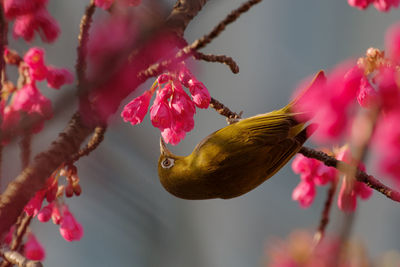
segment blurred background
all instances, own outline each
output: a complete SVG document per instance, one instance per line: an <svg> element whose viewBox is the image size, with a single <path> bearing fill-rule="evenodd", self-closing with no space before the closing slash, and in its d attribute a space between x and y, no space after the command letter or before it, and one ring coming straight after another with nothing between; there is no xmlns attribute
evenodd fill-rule
<svg viewBox="0 0 400 267"><path fill-rule="evenodd" d="M78 198L67 199L70 208L84 228L85 233L81 241L69 243L61 237L56 226L49 222L45 224L35 221L32 225L33 230L46 249L45 266L101 266L226 267L262 266L266 259L265 246L272 237L286 238L293 229L303 228L313 231L318 226L327 188L319 188L314 204L309 209L303 210L291 198L292 191L299 181L299 177L292 172L289 164L271 179L246 195L230 200L187 201L176 198L165 191L158 180L157 165L159 154L159 130L152 127L148 115L142 124L135 126L126 123L116 114L99 148L78 163L78 172L84 193ZM193 62L193 71L208 88L213 96L236 112L243 111L245 117L267 112L285 106L298 82L321 69L330 69L342 60L360 57L371 45L382 49L385 30L398 20L400 11L395 9L387 14L372 9L362 12L349 6L346 0L327 1L313 0L304 1L276 0L259 3L228 28L202 52L228 55L234 58L240 67L240 73L234 76L226 66L216 63ZM374 192L373 197L366 202L359 201L352 235L365 244L372 258L386 251L400 249L400 235L397 230L400 220L399 205ZM38 38L31 44L46 47L46 62L61 67L74 68L80 19L89 0L51 0L49 4L50 13L60 22L62 34L55 44L45 45ZM232 10L242 4L242 0L209 1L187 29L185 35L189 43L207 33ZM188 155L197 143L210 133L227 125L224 119L212 109L198 111L195 117L196 127L177 147L170 146L171 151L179 155ZM56 120L46 123L46 129L34 138L33 151L37 153L46 148L61 130L76 109L76 104L71 104L60 112ZM15 177L20 170L17 145L7 146L4 156L4 182ZM175 1L162 1L163 9L156 11L146 8L147 0L142 0L141 12L163 16L168 14ZM332 232L341 224L340 213L334 205L328 230ZM54 99L61 99L63 90L74 90L72 86L56 91L45 88L44 83L41 92ZM29 47L21 40L11 40L11 45L22 55ZM127 98L126 103L149 87L154 80L150 80ZM97 9L97 14L106 14L103 10Z"/></svg>

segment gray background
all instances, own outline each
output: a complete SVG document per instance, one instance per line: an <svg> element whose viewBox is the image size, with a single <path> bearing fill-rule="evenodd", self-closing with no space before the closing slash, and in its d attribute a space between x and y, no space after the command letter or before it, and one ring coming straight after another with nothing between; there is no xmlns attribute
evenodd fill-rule
<svg viewBox="0 0 400 267"><path fill-rule="evenodd" d="M262 265L267 240L272 237L285 237L293 230L299 228L315 229L318 224L327 188L319 189L315 203L307 210L300 209L297 203L291 200L291 193L300 178L291 172L290 166L284 167L277 175L248 194L232 200L187 201L175 198L163 190L158 180L156 163L159 155L159 131L152 127L147 116L141 125L133 127L123 122L117 114L112 122L104 142L90 157L82 159L78 165L83 191L81 197L66 200L86 231L81 242L65 242L53 223L42 224L35 220L32 228L46 248L47 256L44 266L94 266L237 267ZM364 12L349 7L346 0L325 1L317 0L294 1L290 0L265 0L233 24L203 51L232 56L240 65L240 74L233 75L226 66L214 63L195 63L195 74L209 88L211 95L236 111L244 111L245 117L279 108L286 104L292 92L300 80L322 68L328 69L345 59L362 55L369 46L383 47L385 29L397 20L399 11L395 10L386 15L372 8ZM397 228L400 222L399 205L375 193L368 202L359 202L354 236L365 242L371 255L375 256L387 250L399 249L400 243ZM87 1L73 0L50 0L49 7L61 25L62 35L54 45L43 45L39 39L32 44L46 47L48 63L74 69L79 21ZM206 33L242 1L232 0L210 1L188 27L185 37L190 42ZM181 144L170 149L177 154L188 154L202 138L217 129L225 126L225 119L211 110L198 110L195 117L196 127ZM47 128L34 139L34 152L43 150L62 128L76 107L72 105L62 110L59 121L47 123ZM15 145L11 145L5 150L4 173L5 180L15 177L19 170L18 151ZM334 207L329 231L338 226L340 212ZM60 98L61 92L45 88L43 83L42 92L51 98ZM20 40L11 44L22 54L27 46ZM138 89L131 97L139 94L150 86L150 81ZM174 1L165 1L166 12L171 9Z"/></svg>

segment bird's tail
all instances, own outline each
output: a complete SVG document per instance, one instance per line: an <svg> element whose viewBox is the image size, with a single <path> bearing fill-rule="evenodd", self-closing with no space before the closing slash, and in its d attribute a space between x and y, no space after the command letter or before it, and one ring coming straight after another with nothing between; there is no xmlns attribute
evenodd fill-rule
<svg viewBox="0 0 400 267"><path fill-rule="evenodd" d="M282 109L283 112L288 113L296 114L300 116L300 118L303 113L307 113L307 111L300 111L300 109L298 105L301 104L302 100L308 97L310 92L314 88L318 86L319 86L326 81L326 78L323 70L320 70L313 78L309 84L303 89L300 92L289 104ZM304 117L310 117L306 115L308 114L303 114L307 116ZM306 119L305 121L306 121L310 119Z"/></svg>

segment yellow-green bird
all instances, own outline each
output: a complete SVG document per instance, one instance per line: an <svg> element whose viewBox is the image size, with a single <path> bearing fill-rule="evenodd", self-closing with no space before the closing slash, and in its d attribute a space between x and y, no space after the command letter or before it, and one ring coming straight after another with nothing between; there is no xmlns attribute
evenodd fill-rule
<svg viewBox="0 0 400 267"><path fill-rule="evenodd" d="M282 109L244 119L223 128L209 135L197 145L191 154L187 156L178 156L171 153L167 148L164 142L160 139L161 154L158 163L158 172L161 183L166 190L177 197L185 199L204 199L219 198L228 199L242 195L252 190L279 171L300 149L308 137L307 130L311 125L307 127L294 119L295 114L291 110L300 96ZM325 79L323 71L320 71L311 82L310 87L318 80Z"/></svg>

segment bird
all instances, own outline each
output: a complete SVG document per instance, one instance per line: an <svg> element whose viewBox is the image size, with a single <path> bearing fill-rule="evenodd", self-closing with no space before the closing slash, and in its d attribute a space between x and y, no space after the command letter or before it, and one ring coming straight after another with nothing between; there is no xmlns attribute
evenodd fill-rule
<svg viewBox="0 0 400 267"><path fill-rule="evenodd" d="M306 125L305 121L300 122L296 119L300 114L293 111L293 106L304 96L306 91L319 81L326 79L322 70L315 75L311 83L297 98L281 109L247 118L238 121L212 133L201 141L188 156L178 156L170 152L162 138L160 138L160 156L158 162L158 173L161 184L171 194L179 198L191 200L211 199L215 198L228 199L243 195L257 187L276 173L298 152L310 135L316 128L315 124Z"/></svg>

